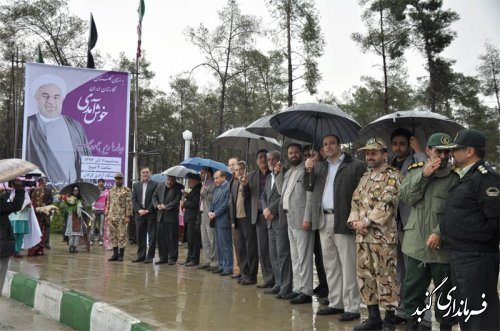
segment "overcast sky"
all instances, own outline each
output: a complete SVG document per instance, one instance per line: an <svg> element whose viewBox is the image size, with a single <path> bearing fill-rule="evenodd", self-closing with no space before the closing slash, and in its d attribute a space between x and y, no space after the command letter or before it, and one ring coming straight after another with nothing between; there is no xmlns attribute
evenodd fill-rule
<svg viewBox="0 0 500 331"><path fill-rule="evenodd" d="M202 53L186 39L184 32L187 26L198 26L201 22L210 29L218 24L217 12L226 4L227 0L145 0L146 9L143 23L142 48L146 53L156 77L153 82L155 86L167 92L170 78L184 71L189 70L202 61ZM320 15L320 22L326 43L324 55L319 60L320 68L323 78L318 89L319 95L326 91L333 92L337 97L354 85L360 84L360 77L366 74L380 79L381 73L375 65L379 65L379 58L369 54L363 54L358 47L350 38L351 32L365 32L360 16L362 12L357 0L316 0L316 7ZM443 55L456 60L455 70L468 75L475 75L478 62L478 56L484 52L484 44L486 39L498 48L500 47L500 0L444 0L444 8L450 7L460 15L460 20L450 27L459 34ZM117 59L119 52L124 52L130 58L134 58L137 44L137 35L136 30L138 19L137 9L139 0L69 0L70 11L87 20L92 11L96 24L99 36L96 48L103 54ZM242 13L255 15L262 18L264 26L271 26L271 19L264 0L238 0ZM409 51L406 55L411 82L415 82L417 77L425 75L424 60L421 54L416 51ZM206 71L200 70L195 73L195 79L203 85L208 86L211 81ZM315 101L316 97L303 93L297 96L297 102ZM109 60L104 69L109 69L112 64ZM268 47L269 43L265 42L257 46Z"/></svg>

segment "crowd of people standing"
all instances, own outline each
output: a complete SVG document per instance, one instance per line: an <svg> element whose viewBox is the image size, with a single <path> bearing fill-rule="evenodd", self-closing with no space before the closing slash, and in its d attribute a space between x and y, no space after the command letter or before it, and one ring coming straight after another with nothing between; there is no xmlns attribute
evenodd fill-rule
<svg viewBox="0 0 500 331"><path fill-rule="evenodd" d="M266 293L293 304L309 304L315 295L321 304L316 315L337 315L341 323L361 319L360 307L362 303L368 307L368 318L356 326L353 330L394 330L397 324L406 323L406 330L430 329L432 315L426 304L427 297L435 293L438 303L434 315L442 330L449 330L459 322L461 330L499 330L499 300L497 287L499 271L499 174L484 162L485 136L476 130L461 130L454 140L444 132L431 135L423 149L407 129L392 131L390 145L378 137L371 138L357 151L364 154L364 162L343 150L339 136L326 135L321 146L313 150L294 143L288 145L285 152L289 166L285 167L284 156L278 151L259 150L256 154L256 171L248 172L248 163L235 157L228 160L230 175L223 170L204 168L197 174L187 174L187 189L170 175L162 183L152 182L150 167L141 167L141 180L129 188L123 185L123 174L115 174L115 185L107 192L102 205L93 207L101 229L107 227L113 253L109 261L123 261L131 222L138 253L133 263L181 265L232 278L241 286L255 285ZM184 228L187 240L186 260L179 261L179 215L183 215ZM20 204L16 191L15 199L2 199L2 204L10 204L9 213ZM65 233L74 236L78 229L69 220ZM315 269L319 280L318 287L312 284ZM35 196L37 203L45 198L41 190L41 196ZM450 310L442 309L444 297ZM257 284L260 268L262 283ZM455 164L451 167L449 160L452 155ZM389 148L394 156L389 163ZM160 258L154 261L157 247ZM2 205L2 225L5 210ZM380 305L386 312L381 316ZM99 241L104 239L101 231Z"/></svg>

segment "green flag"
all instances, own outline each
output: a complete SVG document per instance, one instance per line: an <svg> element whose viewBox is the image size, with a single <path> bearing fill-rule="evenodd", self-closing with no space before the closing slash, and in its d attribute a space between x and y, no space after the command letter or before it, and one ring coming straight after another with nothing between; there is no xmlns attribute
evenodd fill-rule
<svg viewBox="0 0 500 331"><path fill-rule="evenodd" d="M36 62L39 63L44 63L43 55L42 54L40 45L38 45L37 50L37 57Z"/></svg>

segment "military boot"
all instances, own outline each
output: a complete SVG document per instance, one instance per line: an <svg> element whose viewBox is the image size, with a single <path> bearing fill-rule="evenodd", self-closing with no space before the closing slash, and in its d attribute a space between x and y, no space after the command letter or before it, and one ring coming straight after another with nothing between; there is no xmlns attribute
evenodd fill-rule
<svg viewBox="0 0 500 331"><path fill-rule="evenodd" d="M119 258L118 247L113 247L113 255L107 260L110 261L118 261Z"/></svg>
<svg viewBox="0 0 500 331"><path fill-rule="evenodd" d="M383 322L382 331L395 331L395 311L393 310L386 310L386 312L385 317Z"/></svg>
<svg viewBox="0 0 500 331"><path fill-rule="evenodd" d="M381 330L381 329L383 322L380 316L380 312L379 307L378 305L369 305L367 306L369 314L368 319L362 322L362 323L353 327L354 331L360 331L377 330Z"/></svg>
<svg viewBox="0 0 500 331"><path fill-rule="evenodd" d="M119 254L118 261L123 261L125 248L120 248L119 250Z"/></svg>

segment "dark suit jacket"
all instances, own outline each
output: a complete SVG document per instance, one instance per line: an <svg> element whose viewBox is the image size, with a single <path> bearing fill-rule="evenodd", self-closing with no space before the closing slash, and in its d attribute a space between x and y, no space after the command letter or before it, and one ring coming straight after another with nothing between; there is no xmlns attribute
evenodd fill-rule
<svg viewBox="0 0 500 331"><path fill-rule="evenodd" d="M13 201L9 201L10 192L4 192L0 197L0 258L9 257L15 253L15 240L13 232L9 218L9 214L21 210L24 201L25 193L24 189L16 189L15 194Z"/></svg>
<svg viewBox="0 0 500 331"><path fill-rule="evenodd" d="M200 193L202 185L200 182L199 184L192 188L192 189L187 196L184 205L185 209L184 214L184 221L187 223L195 223L197 220L199 215L200 199Z"/></svg>
<svg viewBox="0 0 500 331"><path fill-rule="evenodd" d="M258 169L248 174L248 184L246 187L247 191L249 191L251 198L251 219L252 225L256 223L258 215L258 206L261 199L261 194L259 182L259 176L260 170Z"/></svg>
<svg viewBox="0 0 500 331"><path fill-rule="evenodd" d="M180 201L182 197L182 185L175 182L173 188L167 188L165 182L157 184L155 192L153 194L152 200L154 208L157 210L157 221L160 222L160 221L169 223L178 222L179 220L179 215ZM164 204L167 208L164 210L158 210L157 208L159 204Z"/></svg>
<svg viewBox="0 0 500 331"><path fill-rule="evenodd" d="M272 176L273 175L269 174L266 179L266 183L265 190L262 196L261 203L263 210L267 208L269 209L271 213L274 217L272 221L268 221L268 227L270 227L272 222L279 222L280 213L282 212L282 208L280 208L280 193L278 190L278 186L276 182L276 177L275 182L273 187L271 189L272 180Z"/></svg>
<svg viewBox="0 0 500 331"><path fill-rule="evenodd" d="M134 214L137 214L140 209L145 209L149 211L148 215L152 215L156 213L156 210L153 204L152 198L158 184L156 181L149 180L147 184L145 199L145 208L142 207L143 181L140 181L133 184L132 199Z"/></svg>
<svg viewBox="0 0 500 331"><path fill-rule="evenodd" d="M358 184L360 179L366 170L366 163L354 158L345 152L345 158L339 167L334 180L334 233L345 234L354 234L354 230L350 229L346 223L351 210L351 205L352 195ZM312 197L306 207L306 217L318 223L318 230L324 226L324 218L322 205L322 201L325 184L328 174L328 164L326 160L316 164L313 172L311 182L309 179L310 173L305 170L304 183L306 190L312 192Z"/></svg>

